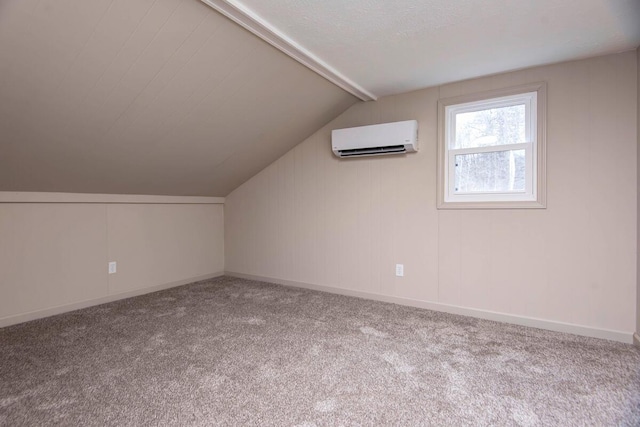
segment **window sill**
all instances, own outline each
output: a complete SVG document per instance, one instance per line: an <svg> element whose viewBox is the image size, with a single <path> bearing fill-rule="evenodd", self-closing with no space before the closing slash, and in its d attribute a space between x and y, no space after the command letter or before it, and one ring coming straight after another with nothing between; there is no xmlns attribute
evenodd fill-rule
<svg viewBox="0 0 640 427"><path fill-rule="evenodd" d="M458 210L487 209L546 209L546 203L538 201L488 201L484 202L442 202L438 203L437 209L442 210Z"/></svg>

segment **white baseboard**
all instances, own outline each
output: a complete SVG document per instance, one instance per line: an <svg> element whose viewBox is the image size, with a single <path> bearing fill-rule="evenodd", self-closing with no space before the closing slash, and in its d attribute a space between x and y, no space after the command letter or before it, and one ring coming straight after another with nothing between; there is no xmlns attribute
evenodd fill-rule
<svg viewBox="0 0 640 427"><path fill-rule="evenodd" d="M225 275L252 280L268 282L287 286L303 288L380 301L444 312L495 321L578 335L616 341L631 344L634 340L633 333L629 332L610 330L560 322L496 312L433 302L385 295L360 291L273 278L240 273L227 271Z"/></svg>
<svg viewBox="0 0 640 427"><path fill-rule="evenodd" d="M636 333L633 334L633 342L636 346L640 347L640 334L639 336L637 331Z"/></svg>
<svg viewBox="0 0 640 427"><path fill-rule="evenodd" d="M223 271L215 273L172 282L164 284L101 297L99 298L72 303L5 317L0 318L0 328L16 324L34 320L80 309L124 299L146 294L184 285L202 280L206 280L224 275Z"/></svg>

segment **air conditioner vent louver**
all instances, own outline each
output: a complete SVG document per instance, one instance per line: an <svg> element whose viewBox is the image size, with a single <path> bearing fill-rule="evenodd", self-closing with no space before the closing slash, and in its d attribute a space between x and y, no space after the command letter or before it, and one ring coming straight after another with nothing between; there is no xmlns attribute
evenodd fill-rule
<svg viewBox="0 0 640 427"><path fill-rule="evenodd" d="M418 136L417 121L413 120L405 121L342 129L337 129L332 131L332 148L335 155L342 158L370 156L393 154L403 154L418 151Z"/></svg>
<svg viewBox="0 0 640 427"><path fill-rule="evenodd" d="M340 157L366 156L369 155L394 154L399 154L406 153L405 145L395 145L393 146L389 146L368 148L348 149L339 151Z"/></svg>

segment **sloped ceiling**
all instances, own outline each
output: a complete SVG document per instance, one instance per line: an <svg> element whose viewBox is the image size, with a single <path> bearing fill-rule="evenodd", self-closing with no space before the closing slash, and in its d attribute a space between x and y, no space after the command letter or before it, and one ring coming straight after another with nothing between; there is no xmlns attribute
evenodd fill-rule
<svg viewBox="0 0 640 427"><path fill-rule="evenodd" d="M0 5L0 191L30 191L223 196L356 102L356 98L299 64L197 0L1 0Z"/></svg>
<svg viewBox="0 0 640 427"><path fill-rule="evenodd" d="M357 101L357 99L198 0L0 0L0 191L19 191L224 196ZM302 0L201 0L236 10L287 40L323 67L358 90L350 92L367 99L508 70L631 49L640 45L640 1L636 0L458 0L368 0L311 2Z"/></svg>

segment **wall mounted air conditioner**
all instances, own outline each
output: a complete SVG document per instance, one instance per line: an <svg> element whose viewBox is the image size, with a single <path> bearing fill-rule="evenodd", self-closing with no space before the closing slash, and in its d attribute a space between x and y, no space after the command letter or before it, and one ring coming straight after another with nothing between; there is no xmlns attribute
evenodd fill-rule
<svg viewBox="0 0 640 427"><path fill-rule="evenodd" d="M416 120L410 120L397 122L349 128L332 130L332 149L335 155L342 158L394 154L401 154L418 151L418 125Z"/></svg>

